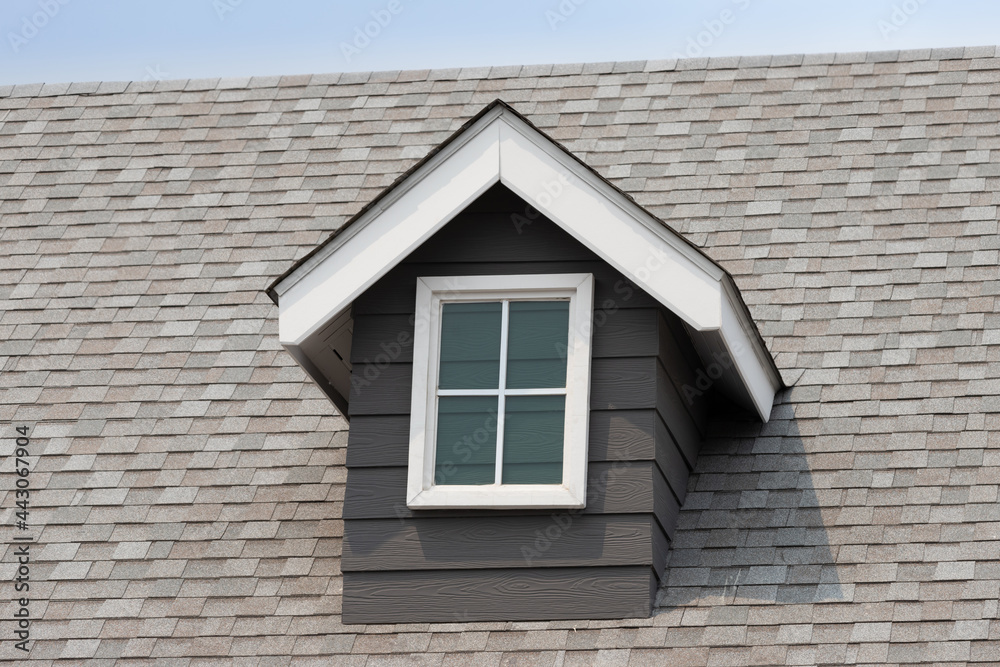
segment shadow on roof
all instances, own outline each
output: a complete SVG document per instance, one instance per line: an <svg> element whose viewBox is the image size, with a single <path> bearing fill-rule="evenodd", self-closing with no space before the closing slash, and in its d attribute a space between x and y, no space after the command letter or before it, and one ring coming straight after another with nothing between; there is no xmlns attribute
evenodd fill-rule
<svg viewBox="0 0 1000 667"><path fill-rule="evenodd" d="M784 603L841 602L849 598L840 582L808 461L789 397L789 388L778 393L771 422L764 424L732 405L717 405L697 464L689 480L687 497L679 517L675 538L667 558L666 578L656 598L659 613L698 602L730 605Z"/></svg>

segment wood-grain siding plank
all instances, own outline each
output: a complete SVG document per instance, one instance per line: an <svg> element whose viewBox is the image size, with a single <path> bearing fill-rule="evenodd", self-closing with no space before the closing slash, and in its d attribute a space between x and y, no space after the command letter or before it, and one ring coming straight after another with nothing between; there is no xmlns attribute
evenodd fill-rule
<svg viewBox="0 0 1000 667"><path fill-rule="evenodd" d="M602 359L593 359L591 365L591 410L617 410L655 408L657 404L657 378L656 373L657 359L653 357L643 358Z"/></svg>
<svg viewBox="0 0 1000 667"><path fill-rule="evenodd" d="M638 410L591 410L590 418L588 457L590 461L623 461L654 460L656 456L655 429L656 410L647 408Z"/></svg>
<svg viewBox="0 0 1000 667"><path fill-rule="evenodd" d="M381 366L374 364L354 365L352 372L352 383L349 407L349 413L352 419L357 415L392 415L409 414L410 410L412 385L412 363L392 363Z"/></svg>
<svg viewBox="0 0 1000 667"><path fill-rule="evenodd" d="M701 387L704 387L704 364L694 346L690 336L690 329L675 315L665 308L661 311L666 325L664 335L668 334L674 348L679 352L677 359L684 363L672 364L661 354L664 365L674 379L680 383L679 390L683 396L683 384L690 384L700 391L698 379L702 378ZM706 433L708 418L714 404L713 397L716 392L710 388L692 402L691 411L696 424L703 435Z"/></svg>
<svg viewBox="0 0 1000 667"><path fill-rule="evenodd" d="M350 360L353 365L387 363L411 363L413 358L414 321L411 315L401 314L368 314L354 318L353 343Z"/></svg>
<svg viewBox="0 0 1000 667"><path fill-rule="evenodd" d="M584 567L630 565L654 565L656 560L653 548L654 534L663 530L651 514L619 515L586 515L573 510L555 510L546 515L461 518L453 517L408 520L403 522L394 519L346 521L341 566L343 571L518 568L541 567Z"/></svg>
<svg viewBox="0 0 1000 667"><path fill-rule="evenodd" d="M674 495L677 499L678 503L683 504L686 494L690 470L686 461L677 444L663 420L657 411L654 426L654 434L656 450L656 461Z"/></svg>
<svg viewBox="0 0 1000 667"><path fill-rule="evenodd" d="M637 409L657 407L657 357L628 357L623 358L593 358L591 362L591 409ZM412 363L381 363L374 362L369 364L355 363L350 400L350 415L395 414L405 414L409 413L412 384Z"/></svg>
<svg viewBox="0 0 1000 667"><path fill-rule="evenodd" d="M670 432L692 470L700 448L702 437L690 414L684 407L683 402L665 369L657 361L656 366L656 406Z"/></svg>
<svg viewBox="0 0 1000 667"><path fill-rule="evenodd" d="M407 471L406 467L381 467L377 468L349 468L346 486L343 519L364 519L459 516L528 515L536 513L551 514L552 510L423 510L415 513L406 506L405 494ZM647 513L655 511L654 493L662 493L674 499L665 479L654 461L592 463L588 467L587 506L582 512L586 514L618 514Z"/></svg>
<svg viewBox="0 0 1000 667"><path fill-rule="evenodd" d="M665 571L666 561L670 545L670 541L660 525L658 521L654 521L655 526L652 531L653 569L658 579L663 580Z"/></svg>
<svg viewBox="0 0 1000 667"><path fill-rule="evenodd" d="M347 468L378 466L405 466L408 462L410 415L356 415L351 418L346 457Z"/></svg>
<svg viewBox="0 0 1000 667"><path fill-rule="evenodd" d="M658 319L659 347L658 356L675 387L700 434L704 437L710 403L711 386L705 386L708 378L701 369L701 361L694 351L688 339L688 346L684 346L676 339L677 331L686 336L681 325L671 326L667 320L678 318L663 308ZM688 354L696 354L690 358Z"/></svg>
<svg viewBox="0 0 1000 667"><path fill-rule="evenodd" d="M592 358L641 357L653 357L658 355L660 345L658 327L659 314L657 310L640 308L612 310L613 306L605 308L596 303L593 322Z"/></svg>
<svg viewBox="0 0 1000 667"><path fill-rule="evenodd" d="M655 465L652 471L654 515L666 534L668 539L673 540L680 509L680 504L670 489L669 485L659 468Z"/></svg>
<svg viewBox="0 0 1000 667"><path fill-rule="evenodd" d="M601 618L613 619L649 617L657 583L653 569L647 566L628 567L396 572L345 572L343 582L343 621L348 624L492 621L498 620L517 621Z"/></svg>

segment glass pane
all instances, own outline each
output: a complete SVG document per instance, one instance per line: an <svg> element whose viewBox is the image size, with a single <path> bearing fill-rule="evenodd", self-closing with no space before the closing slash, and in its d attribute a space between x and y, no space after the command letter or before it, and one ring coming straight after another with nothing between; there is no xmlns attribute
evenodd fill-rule
<svg viewBox="0 0 1000 667"><path fill-rule="evenodd" d="M495 479L498 397L459 396L439 397L435 465L435 485L472 485L493 484Z"/></svg>
<svg viewBox="0 0 1000 667"><path fill-rule="evenodd" d="M551 301L539 302L524 301L510 303L509 311L508 359L506 388L541 388L564 387L566 382L569 301Z"/></svg>
<svg viewBox="0 0 1000 667"><path fill-rule="evenodd" d="M486 388L497 389L499 385L500 338L502 318L502 304L498 302L485 303L447 303L443 305L441 332L441 351L439 389L475 389Z"/></svg>
<svg viewBox="0 0 1000 667"><path fill-rule="evenodd" d="M507 396L506 402L504 430L502 484L562 484L565 396Z"/></svg>

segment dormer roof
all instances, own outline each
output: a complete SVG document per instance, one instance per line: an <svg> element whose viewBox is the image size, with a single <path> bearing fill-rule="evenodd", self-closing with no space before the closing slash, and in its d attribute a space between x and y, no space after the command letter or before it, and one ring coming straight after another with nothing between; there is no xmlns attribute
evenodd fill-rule
<svg viewBox="0 0 1000 667"><path fill-rule="evenodd" d="M767 421L776 391L782 387L782 380L730 273L502 101L495 100L370 202L334 234L273 283L267 292L279 307L279 341L321 385L337 406L346 413L351 368L346 354L334 361L317 359L317 336L338 338L343 349L350 349L350 308L354 300L493 185L500 182L684 320L705 367L714 370L723 392Z"/></svg>

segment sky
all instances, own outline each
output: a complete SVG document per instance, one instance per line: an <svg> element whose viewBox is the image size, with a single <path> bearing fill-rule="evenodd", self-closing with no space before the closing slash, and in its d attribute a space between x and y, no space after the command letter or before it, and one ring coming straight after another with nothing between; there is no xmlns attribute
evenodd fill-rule
<svg viewBox="0 0 1000 667"><path fill-rule="evenodd" d="M687 57L868 51L994 45L1000 42L1000 3L995 0L631 0L511 0L500 2L405 0L359 0L332 2L305 0L1 0L0 7L0 84L236 77L335 72L663 59Z"/></svg>

